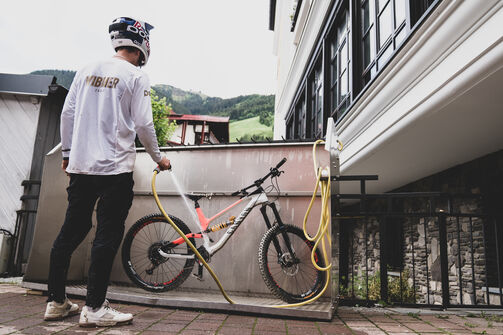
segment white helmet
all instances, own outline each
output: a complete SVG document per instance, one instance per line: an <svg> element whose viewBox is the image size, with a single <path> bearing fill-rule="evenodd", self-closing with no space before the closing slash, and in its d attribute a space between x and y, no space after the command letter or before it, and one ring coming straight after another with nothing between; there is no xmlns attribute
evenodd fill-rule
<svg viewBox="0 0 503 335"><path fill-rule="evenodd" d="M110 36L113 48L117 51L117 47L128 46L135 47L141 51L143 57L140 57L140 66L146 65L150 54L149 31L154 28L150 24L127 17L121 17L116 19L115 19L109 27Z"/></svg>

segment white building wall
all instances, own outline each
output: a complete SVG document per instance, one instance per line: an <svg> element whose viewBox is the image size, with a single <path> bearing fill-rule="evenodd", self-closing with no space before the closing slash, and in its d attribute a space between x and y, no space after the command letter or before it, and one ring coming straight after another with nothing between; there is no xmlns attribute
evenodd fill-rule
<svg viewBox="0 0 503 335"><path fill-rule="evenodd" d="M278 0L276 9L273 51L278 56L277 75L277 84L275 104L274 139L279 139L286 134L286 124L285 119L292 100L293 100L297 86L301 79L305 66L309 59L310 54L315 44L324 19L329 9L330 0L304 0L302 5L294 32L291 32L291 19L290 17L293 13L293 5L296 0Z"/></svg>

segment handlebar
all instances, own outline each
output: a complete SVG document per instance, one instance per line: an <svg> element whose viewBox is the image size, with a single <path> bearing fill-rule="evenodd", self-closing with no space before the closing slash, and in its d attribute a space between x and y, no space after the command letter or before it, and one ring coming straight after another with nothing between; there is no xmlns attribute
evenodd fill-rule
<svg viewBox="0 0 503 335"><path fill-rule="evenodd" d="M283 158L276 166L275 168L278 169L288 160L285 158Z"/></svg>
<svg viewBox="0 0 503 335"><path fill-rule="evenodd" d="M278 171L278 169L288 160L284 157L274 168L270 168L270 172L263 177L257 180L252 184L247 187L237 191L231 194L231 196L236 196L240 194L246 195L249 194L245 191L249 189L249 188L256 187L260 187L263 182L268 178L271 176L278 176L280 175L282 171Z"/></svg>

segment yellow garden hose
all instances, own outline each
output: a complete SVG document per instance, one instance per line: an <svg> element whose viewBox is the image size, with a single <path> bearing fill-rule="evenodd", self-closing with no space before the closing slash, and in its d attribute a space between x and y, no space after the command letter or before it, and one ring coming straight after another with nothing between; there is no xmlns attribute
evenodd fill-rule
<svg viewBox="0 0 503 335"><path fill-rule="evenodd" d="M195 254L199 260L205 267L211 275L218 286L221 292L224 297L229 303L234 304L234 302L227 294L221 284L218 278L211 268L207 263L202 256L191 242L185 235L171 219L164 209L161 203L157 194L155 185L156 177L158 173L157 168L154 172L152 180L152 189L155 200L157 205L161 212L175 230L180 235Z"/></svg>
<svg viewBox="0 0 503 335"><path fill-rule="evenodd" d="M317 166L315 151L318 144L323 143L323 140L317 140L313 146L313 159L315 167L315 171L317 178L314 192L303 222L304 235L310 241L315 243L311 255L311 259L317 270L327 272L327 277L322 291L312 298L302 302L291 304L269 306L267 307L281 308L296 307L308 304L317 300L323 295L327 288L330 281L330 275L331 265L328 258L326 249L325 240L331 247L331 240L328 228L330 224L330 178L326 181L321 181L322 173L324 170ZM152 178L152 189L155 200L158 207L161 212L175 230L181 236L210 274L218 286L225 299L232 304L236 303L227 295L217 276L201 255L196 248L180 229L176 225L165 211L159 199L155 186L156 176L159 172L156 168ZM310 237L306 230L306 224L318 190L321 184L321 195L322 205L320 223L317 233L314 237ZM315 252L321 240L324 262L329 265L320 268L315 259Z"/></svg>

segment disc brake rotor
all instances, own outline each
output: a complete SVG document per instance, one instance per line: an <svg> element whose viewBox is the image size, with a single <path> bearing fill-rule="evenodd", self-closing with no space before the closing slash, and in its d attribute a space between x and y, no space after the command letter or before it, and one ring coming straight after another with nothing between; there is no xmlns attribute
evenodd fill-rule
<svg viewBox="0 0 503 335"><path fill-rule="evenodd" d="M279 263L281 266L283 272L288 276L294 276L298 273L299 269L298 264L293 258L290 253L287 252L282 255L279 259Z"/></svg>

